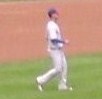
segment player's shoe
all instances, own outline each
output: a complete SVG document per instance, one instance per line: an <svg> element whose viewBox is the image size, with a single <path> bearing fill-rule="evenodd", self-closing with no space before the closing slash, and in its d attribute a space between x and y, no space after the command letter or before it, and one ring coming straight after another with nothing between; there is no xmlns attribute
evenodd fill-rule
<svg viewBox="0 0 102 99"><path fill-rule="evenodd" d="M73 91L73 88L71 86L67 89L70 91Z"/></svg>
<svg viewBox="0 0 102 99"><path fill-rule="evenodd" d="M66 91L67 90L72 91L74 89L71 87L67 87L66 85L64 86L59 86L58 90L59 88L59 91Z"/></svg>
<svg viewBox="0 0 102 99"><path fill-rule="evenodd" d="M59 86L58 90L60 91L64 91L68 90L68 87L66 86Z"/></svg>
<svg viewBox="0 0 102 99"><path fill-rule="evenodd" d="M37 80L37 84L39 91L41 91L42 93L43 89L43 88L40 82L39 83L39 78L37 76L36 82Z"/></svg>

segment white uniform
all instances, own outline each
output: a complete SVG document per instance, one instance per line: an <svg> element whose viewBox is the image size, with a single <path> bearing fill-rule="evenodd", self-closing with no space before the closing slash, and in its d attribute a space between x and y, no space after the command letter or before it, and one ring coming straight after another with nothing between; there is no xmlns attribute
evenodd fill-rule
<svg viewBox="0 0 102 99"><path fill-rule="evenodd" d="M67 89L67 84L66 86L67 80L67 64L64 53L62 49L63 45L63 43L58 43L57 46L52 43L51 40L54 39L62 40L59 27L58 24L53 21L49 21L47 25L47 30L48 46L48 51L52 59L53 63L53 68L46 73L38 77L39 81L40 84L43 85L45 84L55 76L58 75L59 77L59 82L58 87L59 91L61 89Z"/></svg>

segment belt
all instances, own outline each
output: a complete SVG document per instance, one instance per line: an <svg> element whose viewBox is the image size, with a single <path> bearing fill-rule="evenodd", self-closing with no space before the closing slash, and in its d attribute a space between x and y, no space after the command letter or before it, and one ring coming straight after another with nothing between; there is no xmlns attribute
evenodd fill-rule
<svg viewBox="0 0 102 99"><path fill-rule="evenodd" d="M49 48L52 50L60 50L62 48Z"/></svg>

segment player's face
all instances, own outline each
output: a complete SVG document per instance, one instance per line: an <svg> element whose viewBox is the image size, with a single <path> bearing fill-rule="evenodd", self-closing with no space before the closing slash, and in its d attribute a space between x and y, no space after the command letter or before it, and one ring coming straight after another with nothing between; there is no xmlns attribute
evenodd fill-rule
<svg viewBox="0 0 102 99"><path fill-rule="evenodd" d="M56 21L57 21L59 16L58 15L57 13L56 13L52 15L52 18Z"/></svg>

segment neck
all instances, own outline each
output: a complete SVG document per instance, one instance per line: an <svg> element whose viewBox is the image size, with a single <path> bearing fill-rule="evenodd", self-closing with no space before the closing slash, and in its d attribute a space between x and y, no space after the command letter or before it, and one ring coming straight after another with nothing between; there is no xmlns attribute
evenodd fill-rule
<svg viewBox="0 0 102 99"><path fill-rule="evenodd" d="M55 22L56 24L57 22L57 20L52 18L51 20Z"/></svg>

